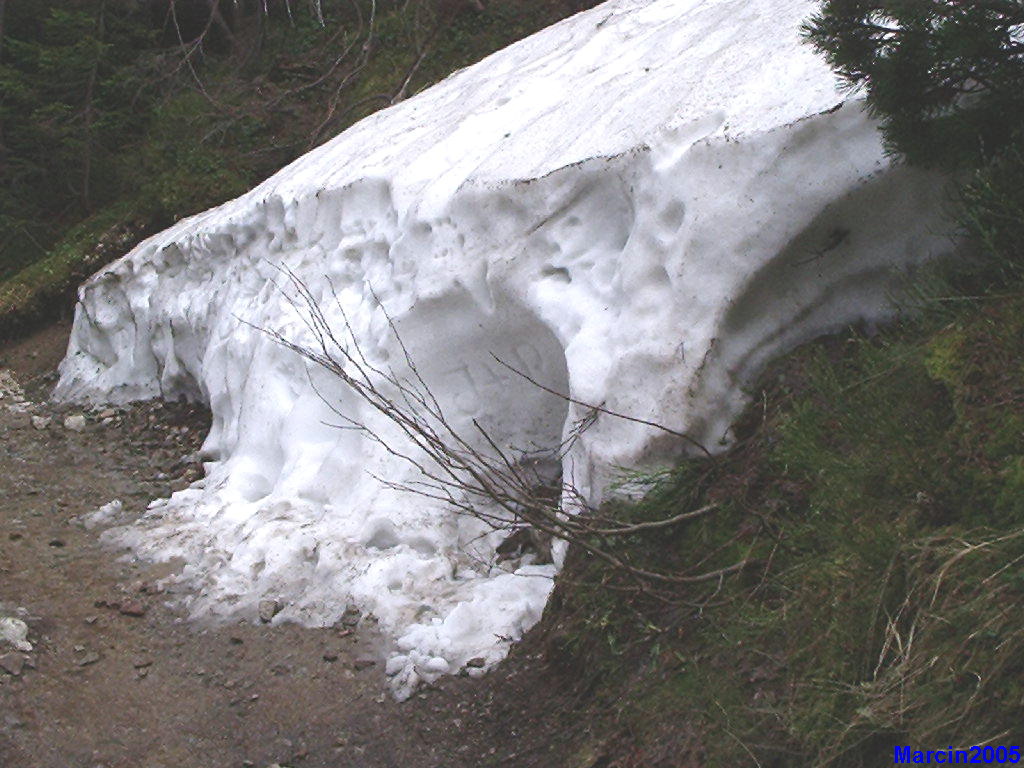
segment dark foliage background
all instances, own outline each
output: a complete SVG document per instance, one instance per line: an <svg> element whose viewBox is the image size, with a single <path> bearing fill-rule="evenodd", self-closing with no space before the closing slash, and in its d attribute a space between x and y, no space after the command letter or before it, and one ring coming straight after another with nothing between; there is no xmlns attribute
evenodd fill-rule
<svg viewBox="0 0 1024 768"><path fill-rule="evenodd" d="M515 3L468 0L103 0L0 0L0 334L68 307L69 292L77 282L151 232L236 195L367 114L404 99L455 70L595 2L588 0L525 0Z"/></svg>

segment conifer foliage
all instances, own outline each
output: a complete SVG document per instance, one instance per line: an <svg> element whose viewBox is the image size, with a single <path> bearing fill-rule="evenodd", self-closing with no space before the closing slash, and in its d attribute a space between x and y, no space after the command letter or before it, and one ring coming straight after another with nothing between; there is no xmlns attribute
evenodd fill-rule
<svg viewBox="0 0 1024 768"><path fill-rule="evenodd" d="M868 106L879 119L889 150L911 163L953 170L961 181L956 212L964 232L981 246L982 260L970 264L957 289L972 294L1001 290L1024 279L1024 122L1024 0L825 0L819 12L803 26L806 37L850 87L865 89Z"/></svg>
<svg viewBox="0 0 1024 768"><path fill-rule="evenodd" d="M869 106L881 120L890 149L917 164L960 167L990 160L1016 139L1024 119L1024 0L826 0L820 11L807 22L804 33L850 87L865 87Z"/></svg>

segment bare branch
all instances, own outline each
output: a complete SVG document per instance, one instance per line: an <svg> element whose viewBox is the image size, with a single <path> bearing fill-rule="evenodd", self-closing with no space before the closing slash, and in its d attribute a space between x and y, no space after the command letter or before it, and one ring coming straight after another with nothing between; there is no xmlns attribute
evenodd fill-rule
<svg viewBox="0 0 1024 768"><path fill-rule="evenodd" d="M585 407L593 411L654 428L679 438L703 452L706 456L710 457L711 453L703 444L686 434L670 428L659 423L634 417L607 409L601 406L588 403L573 398L567 394L558 392L545 386L528 375L505 362L492 353L492 356L496 362L540 389L573 404Z"/></svg>
<svg viewBox="0 0 1024 768"><path fill-rule="evenodd" d="M607 510L594 509L581 491L563 476L569 449L601 413L656 428L702 447L686 435L653 422L635 418L576 400L549 388L494 356L495 360L542 391L589 410L567 430L561 443L538 452L503 447L478 419L471 419L472 430L464 435L447 416L442 405L422 375L395 322L371 288L370 292L387 322L389 331L402 353L407 376L373 363L361 346L349 316L329 279L329 293L342 320L343 334L339 337L310 287L286 267L276 267L287 279L291 292L277 286L301 318L314 343L308 347L286 338L276 330L252 326L343 384L362 403L397 428L409 447L401 447L355 416L344 412L309 379L315 393L341 421L337 428L355 430L390 455L416 470L419 480L401 481L371 475L385 487L441 503L457 514L473 517L494 531L532 532L528 538L536 543L560 540L594 557L634 582L638 591L719 581L758 562L748 556L726 567L695 574L650 570L635 565L611 543L612 539L669 528L708 516L718 507L713 504L658 520L635 523L609 516ZM561 478L544 477L537 468L542 459L564 468Z"/></svg>

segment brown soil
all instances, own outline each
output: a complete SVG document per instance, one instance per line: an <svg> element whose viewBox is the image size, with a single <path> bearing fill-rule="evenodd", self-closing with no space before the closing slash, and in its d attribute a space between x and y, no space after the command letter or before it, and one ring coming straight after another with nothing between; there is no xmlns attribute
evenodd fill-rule
<svg viewBox="0 0 1024 768"><path fill-rule="evenodd" d="M362 663L372 640L368 632L245 623L215 625L188 620L156 582L167 573L110 550L98 540L103 528L87 529L78 518L113 499L122 499L126 517L139 516L149 501L196 479L201 469L180 459L199 447L209 420L201 408L184 404L139 404L105 416L86 410L87 427L79 433L64 427L64 416L80 411L43 402L66 344L68 326L56 324L0 349L0 368L10 368L35 406L31 413L18 413L0 399L0 615L18 615L28 623L34 650L22 656L27 665L17 676L0 669L0 766L6 768L212 768L279 765L307 768L334 766L594 766L603 764L576 712L572 681L559 676L526 642L498 670L482 680L449 678L400 704L387 693L380 664L366 668ZM44 429L32 424L32 414L53 419Z"/></svg>

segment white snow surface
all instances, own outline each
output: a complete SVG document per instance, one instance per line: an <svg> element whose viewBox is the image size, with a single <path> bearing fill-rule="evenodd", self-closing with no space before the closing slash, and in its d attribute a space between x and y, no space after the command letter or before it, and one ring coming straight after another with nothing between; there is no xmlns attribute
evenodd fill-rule
<svg viewBox="0 0 1024 768"><path fill-rule="evenodd" d="M80 520L87 529L95 528L99 526L108 525L116 521L123 511L123 502L119 499L114 499L91 512L81 516Z"/></svg>
<svg viewBox="0 0 1024 768"><path fill-rule="evenodd" d="M552 449L586 409L550 395L494 364L492 353L574 399L670 426L719 449L745 399L741 387L775 354L822 332L887 314L894 268L918 263L949 248L940 214L942 180L887 162L874 124L799 36L799 24L814 10L812 0L614 0L536 34L359 123L234 201L176 224L95 275L84 285L56 397L97 403L186 396L209 404L214 422L204 447L206 478L154 505L143 521L114 535L146 558L184 557L196 615L254 616L259 599L274 598L286 606L274 620L329 626L354 602L394 641L387 667L399 695L478 656L491 665L540 617L556 566L523 564L512 573L493 565L500 537L438 503L384 488L370 473L398 483L417 479L410 466L338 423L333 407L401 444L391 427L344 388L257 330L272 329L299 343L312 342L281 268L305 281L332 323L343 329L342 306L362 350L376 366L399 365L402 358L381 306L394 318L413 359L458 428L470 435L476 418L507 448ZM602 414L566 457L564 475L597 504L622 467L647 467L670 460L685 446L663 432Z"/></svg>

